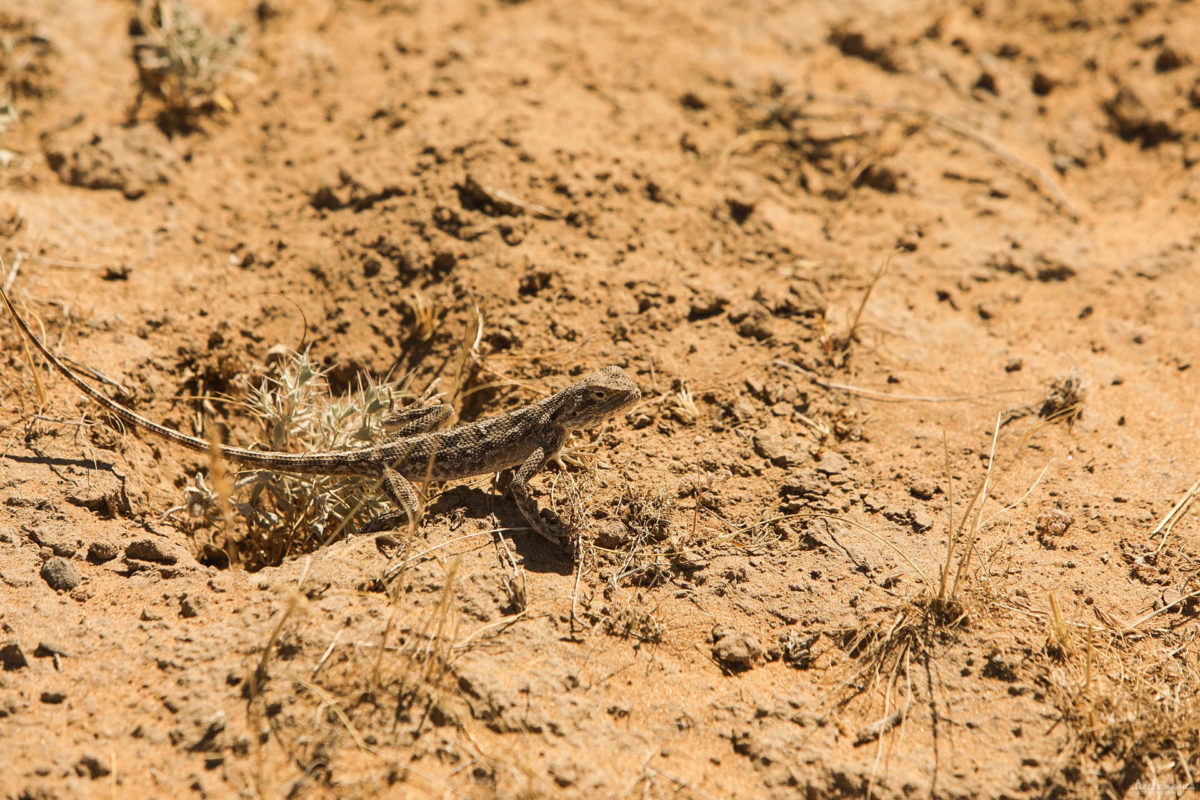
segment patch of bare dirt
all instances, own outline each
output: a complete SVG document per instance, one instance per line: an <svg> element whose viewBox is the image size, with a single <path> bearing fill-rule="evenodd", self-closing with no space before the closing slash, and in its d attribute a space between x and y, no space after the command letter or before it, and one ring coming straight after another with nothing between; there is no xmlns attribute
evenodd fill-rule
<svg viewBox="0 0 1200 800"><path fill-rule="evenodd" d="M577 532L573 558L539 540L487 478L438 488L414 536L344 538L321 548L280 546L278 563L250 573L204 555L213 534L174 512L210 460L112 425L67 384L28 360L13 326L0 326L0 793L9 798L197 796L896 797L1162 797L1194 791L1200 775L1196 355L1200 350L1200 16L1193 2L646 4L289 2L17 0L0 15L0 278L51 343L112 396L151 419L203 436L217 423L239 444L262 434L239 405L283 352L307 349L340 397L366 376L461 388L455 410L467 421L528 403L605 363L623 366L644 391L638 408L574 442L566 459L533 481L539 499Z"/></svg>

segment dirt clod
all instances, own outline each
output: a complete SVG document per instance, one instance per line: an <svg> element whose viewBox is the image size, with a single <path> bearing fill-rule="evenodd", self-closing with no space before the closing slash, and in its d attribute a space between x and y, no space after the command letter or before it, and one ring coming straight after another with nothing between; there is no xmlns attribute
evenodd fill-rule
<svg viewBox="0 0 1200 800"><path fill-rule="evenodd" d="M721 626L717 626L712 633L712 654L715 660L726 669L737 672L750 669L763 657L764 651L758 639L750 634Z"/></svg>
<svg viewBox="0 0 1200 800"><path fill-rule="evenodd" d="M1179 133L1169 121L1159 116L1162 110L1152 108L1145 103L1131 87L1121 85L1116 94L1103 104L1104 111L1108 114L1116 132L1123 140L1140 142L1143 147L1150 148L1168 140L1179 138Z"/></svg>
<svg viewBox="0 0 1200 800"><path fill-rule="evenodd" d="M124 548L126 556L131 559L169 565L174 565L179 561L178 557L169 543L156 538L142 538L132 542Z"/></svg>
<svg viewBox="0 0 1200 800"><path fill-rule="evenodd" d="M909 486L909 492L914 498L924 500L929 500L941 491L940 487L931 480L921 478L913 481Z"/></svg>
<svg viewBox="0 0 1200 800"><path fill-rule="evenodd" d="M906 517L914 532L923 533L933 529L936 523L935 517L923 508L915 507L909 509L906 513Z"/></svg>
<svg viewBox="0 0 1200 800"><path fill-rule="evenodd" d="M53 141L46 147L46 160L65 184L95 190L118 190L130 201L140 198L155 185L165 184L169 178L173 158L166 150L160 135L152 126L142 126L131 129L113 129L98 131L86 138L69 141Z"/></svg>
<svg viewBox="0 0 1200 800"><path fill-rule="evenodd" d="M820 456L815 468L819 472L828 475L837 475L842 473L849 469L850 463L846 457L834 451L825 451Z"/></svg>
<svg viewBox="0 0 1200 800"><path fill-rule="evenodd" d="M756 453L776 467L785 467L799 463L800 456L793 450L780 432L774 429L769 429L757 432L754 437L754 448Z"/></svg>
<svg viewBox="0 0 1200 800"><path fill-rule="evenodd" d="M118 556L120 551L116 544L108 541L97 541L89 544L87 555L87 560L92 563L104 563L110 561Z"/></svg>
<svg viewBox="0 0 1200 800"><path fill-rule="evenodd" d="M1053 549L1057 546L1054 540L1064 535L1073 523L1073 516L1060 509L1047 509L1038 515L1035 526L1036 539L1046 548Z"/></svg>

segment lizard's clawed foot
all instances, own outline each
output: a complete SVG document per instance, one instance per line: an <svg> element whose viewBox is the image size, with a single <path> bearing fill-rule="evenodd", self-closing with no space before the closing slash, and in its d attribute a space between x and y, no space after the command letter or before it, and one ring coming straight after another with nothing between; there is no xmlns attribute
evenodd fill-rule
<svg viewBox="0 0 1200 800"><path fill-rule="evenodd" d="M397 530L408 526L411 517L407 514L400 512L383 515L368 522L359 529L350 531L350 535L363 535Z"/></svg>
<svg viewBox="0 0 1200 800"><path fill-rule="evenodd" d="M559 549L564 551L571 548L571 538L569 529L565 526L554 512L542 508L536 520L532 517L527 518L531 528L548 542L554 545Z"/></svg>

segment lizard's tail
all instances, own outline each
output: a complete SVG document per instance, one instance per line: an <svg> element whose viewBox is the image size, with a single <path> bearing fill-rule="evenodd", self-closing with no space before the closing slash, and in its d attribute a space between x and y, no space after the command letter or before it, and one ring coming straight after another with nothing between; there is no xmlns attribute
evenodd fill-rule
<svg viewBox="0 0 1200 800"><path fill-rule="evenodd" d="M49 362L52 366L86 395L122 421L150 432L189 449L206 453L212 450L213 444L206 440L163 426L145 418L104 395L80 377L48 349L33 332L25 320L17 311L1 285L0 297L19 330ZM217 444L217 448L221 455L229 460L250 466L292 472L323 474L342 472L358 472L354 465L345 463L356 451L316 454L301 454L251 450Z"/></svg>

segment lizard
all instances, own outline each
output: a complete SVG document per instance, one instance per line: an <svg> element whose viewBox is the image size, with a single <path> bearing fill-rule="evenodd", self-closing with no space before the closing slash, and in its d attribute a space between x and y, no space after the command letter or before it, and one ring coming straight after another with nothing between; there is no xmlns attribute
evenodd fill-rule
<svg viewBox="0 0 1200 800"><path fill-rule="evenodd" d="M58 372L88 397L121 421L191 450L209 453L215 450L228 461L253 469L314 475L359 475L379 478L381 489L400 511L369 523L363 533L418 519L423 501L414 483L449 481L512 470L507 491L532 529L554 543L562 543L565 533L543 519L536 501L529 493L528 481L559 453L571 432L603 421L638 402L641 392L628 374L618 366L608 366L585 376L543 400L488 418L441 430L437 428L453 414L449 405L433 404L403 410L383 420L387 435L379 442L359 448L327 452L297 453L253 450L208 441L153 422L103 394L58 358L34 333L0 285L0 297L21 333Z"/></svg>

